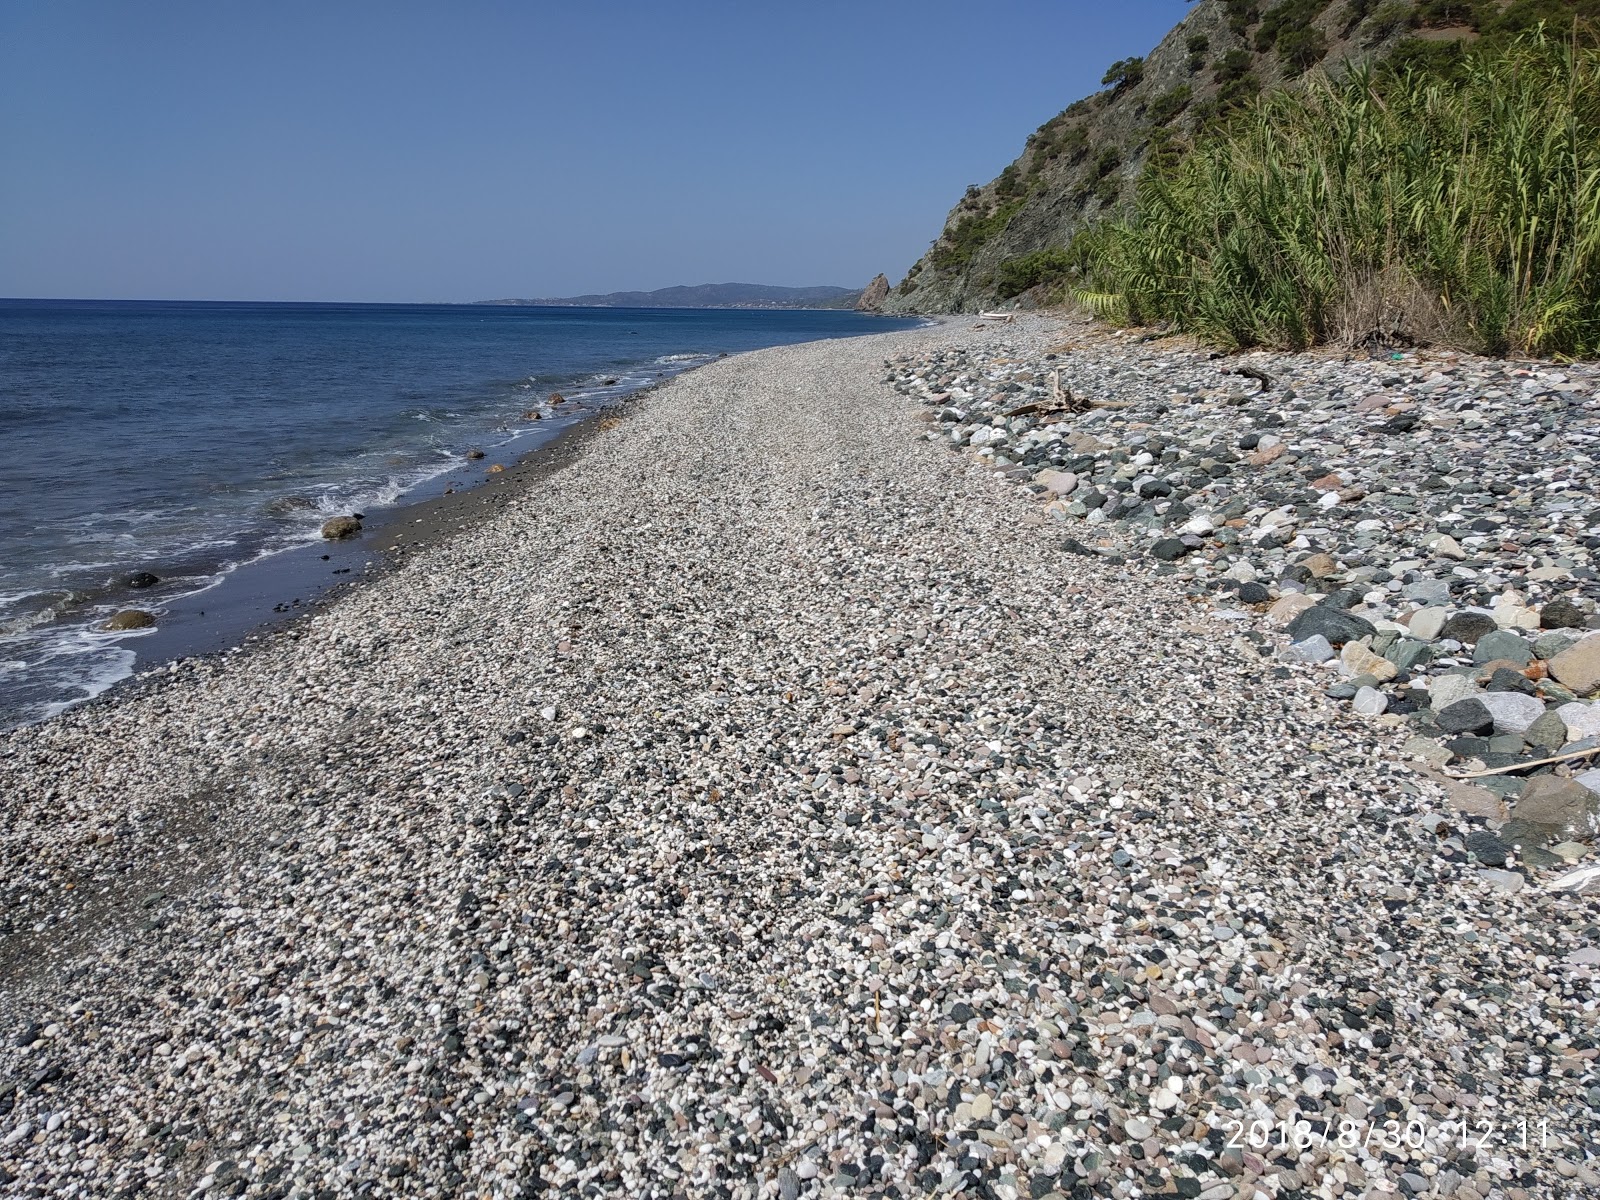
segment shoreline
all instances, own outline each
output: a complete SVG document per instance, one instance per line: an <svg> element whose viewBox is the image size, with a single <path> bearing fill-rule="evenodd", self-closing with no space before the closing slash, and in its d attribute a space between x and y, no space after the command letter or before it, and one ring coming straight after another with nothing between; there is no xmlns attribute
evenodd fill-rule
<svg viewBox="0 0 1600 1200"><path fill-rule="evenodd" d="M216 482L220 497L189 502L182 477L156 487L152 510L178 505L180 519L128 527L105 553L68 553L73 531L65 518L9 562L0 726L35 722L177 658L229 648L253 631L279 621L385 555L371 553L379 524L399 518L382 506L403 486L402 507L433 499L453 484L458 492L483 483L485 467L498 459L508 467L574 420L717 354L757 341L879 329L857 319L823 321L815 314L733 321L713 313L565 317L549 327L533 322L546 350L529 350L515 335L529 319L489 321L496 369L472 397L461 393L451 425L406 426L343 456L338 463L291 472L254 471L241 450L220 460L215 479L242 478L248 487ZM365 511L366 536L327 543L315 535L325 516ZM108 619L122 610L154 616L155 627L117 633L104 628ZM523 380L516 372L533 352L551 371ZM568 397L565 407L549 407L542 398L553 388ZM71 511L70 492L54 492L53 511ZM492 456L474 463L466 452L474 445ZM414 444L405 440L423 428L437 431ZM446 458L426 449L435 444L459 452ZM385 459L390 434L405 443ZM431 362L421 350L415 366L426 374ZM427 353L449 341L436 331ZM528 403L543 413L543 421L528 420ZM332 337L347 326L328 318ZM93 536L112 539L101 520ZM441 320L436 310L422 306L430 321ZM281 335L301 336L291 321ZM464 325L475 331L484 313Z"/></svg>
<svg viewBox="0 0 1600 1200"><path fill-rule="evenodd" d="M463 1191L534 1182L556 1192L800 1199L842 1189L900 1195L1247 1194L1383 1188L1464 1198L1600 1185L1593 1139L1593 897L1488 881L1467 851L1486 828L1404 758L1405 731L1317 694L1312 667L1276 661L1282 639L1196 606L1186 578L1138 558L1132 524L1096 530L1090 550L1031 484L1041 468L960 454L903 372L931 358L974 368L973 397L1011 409L1049 388L1036 367L1063 336L1054 317L974 330L964 319L887 335L753 351L676 378L574 452L552 488L531 483L458 532L459 507L438 514L439 540L242 654L185 661L141 692L1 736L0 936L26 972L0 981L0 1014L21 1032L0 1045L0 1170L7 1185L111 1195L133 1186L246 1194ZM1336 1130L1332 1138L1268 1156L1229 1143L1261 1107ZM1082 370L1117 369L1098 396L1131 398L1158 374L1081 344ZM1372 1155L1340 1148L1340 1122L1379 1130L1391 1118L1424 1137ZM1508 1145L1521 1117L1549 1123L1547 1145ZM1459 1145L1485 1121L1501 1132L1494 1157Z"/></svg>
<svg viewBox="0 0 1600 1200"><path fill-rule="evenodd" d="M410 558L484 522L575 460L605 421L671 380L650 384L588 410L585 415L562 426L550 439L522 452L500 472L446 494L406 499L367 516L359 537L308 543L267 553L220 576L214 584L163 606L164 613L205 616L208 596L226 587L230 612L224 620L201 630L163 625L132 640L141 651L136 669L100 692L47 717L12 728L28 728L90 706L117 703L179 662L224 658L243 651L328 608L353 591L393 574ZM489 453L482 461L463 464L468 470L485 472L495 457ZM417 491L452 473L445 471Z"/></svg>
<svg viewBox="0 0 1600 1200"><path fill-rule="evenodd" d="M511 440L511 444L535 442L511 456L498 453L506 447L489 447L481 460L464 459L410 486L397 502L366 514L362 533L354 538L310 541L262 551L256 557L217 571L206 585L147 606L147 592L109 584L103 595L120 597L128 610L156 609L158 625L116 642L136 656L128 672L86 698L64 702L56 711L0 727L0 732L37 725L84 706L113 702L178 661L230 654L333 602L354 586L386 574L398 562L393 547L382 545L403 531L401 557L449 536L537 482L540 475L569 461L599 423L653 390L719 359L712 358L622 393L569 403L568 414L553 431L531 430ZM506 459L504 473L485 474L498 455ZM474 476L465 486L451 476Z"/></svg>

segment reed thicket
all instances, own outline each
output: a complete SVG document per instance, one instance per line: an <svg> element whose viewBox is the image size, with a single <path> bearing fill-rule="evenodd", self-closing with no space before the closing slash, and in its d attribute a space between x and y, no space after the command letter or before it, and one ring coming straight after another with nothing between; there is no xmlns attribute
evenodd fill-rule
<svg viewBox="0 0 1600 1200"><path fill-rule="evenodd" d="M1089 228L1072 247L1085 283L1077 297L1106 314L1139 323L1165 321L1226 346L1303 347L1319 343L1446 344L1491 354L1595 356L1600 350L1600 53L1592 45L1540 29L1490 53L1471 56L1450 79L1415 71L1392 76L1358 68L1336 82L1322 76L1261 99L1223 130L1204 136L1174 167L1145 176L1131 218Z"/></svg>

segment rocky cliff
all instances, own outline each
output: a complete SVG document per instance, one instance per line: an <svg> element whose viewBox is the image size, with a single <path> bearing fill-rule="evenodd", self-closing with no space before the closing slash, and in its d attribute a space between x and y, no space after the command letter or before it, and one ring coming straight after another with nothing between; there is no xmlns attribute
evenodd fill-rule
<svg viewBox="0 0 1600 1200"><path fill-rule="evenodd" d="M1179 154L1196 129L1244 103L1263 90L1285 86L1316 66L1337 74L1350 61L1384 54L1403 38L1449 39L1472 34L1449 5L1399 0L1201 0L1148 56L1111 64L1102 91L1072 104L1029 136L1019 157L988 185L971 187L950 213L940 237L884 300L884 312L963 312L1029 300L1029 291L1084 225L1119 209L1130 200L1136 179L1153 158Z"/></svg>
<svg viewBox="0 0 1600 1200"><path fill-rule="evenodd" d="M864 289L854 306L857 311L870 312L881 311L883 304L889 293L890 287L886 274L879 273Z"/></svg>

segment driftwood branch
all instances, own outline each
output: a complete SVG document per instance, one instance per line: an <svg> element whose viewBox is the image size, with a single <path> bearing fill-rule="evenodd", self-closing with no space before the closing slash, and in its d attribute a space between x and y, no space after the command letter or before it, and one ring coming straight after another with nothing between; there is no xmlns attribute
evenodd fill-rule
<svg viewBox="0 0 1600 1200"><path fill-rule="evenodd" d="M1269 391L1275 385L1271 376L1265 372L1256 368L1247 366L1224 369L1224 374L1231 374L1255 380L1260 383L1259 393Z"/></svg>
<svg viewBox="0 0 1600 1200"><path fill-rule="evenodd" d="M1535 767L1574 760L1600 754L1600 746L1525 762L1517 763L1498 768L1491 768L1476 772L1462 773L1441 770L1441 775L1454 780L1467 780L1520 771Z"/></svg>

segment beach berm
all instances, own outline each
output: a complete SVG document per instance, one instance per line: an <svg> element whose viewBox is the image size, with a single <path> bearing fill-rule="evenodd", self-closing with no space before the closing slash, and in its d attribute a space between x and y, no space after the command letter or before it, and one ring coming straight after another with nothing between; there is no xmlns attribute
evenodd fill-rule
<svg viewBox="0 0 1600 1200"><path fill-rule="evenodd" d="M930 361L974 363L1019 404L1050 391L1048 354L1073 332L1051 316L770 349L715 362L638 399L568 466L327 607L232 654L181 662L114 697L0 739L0 1180L11 1195L907 1197L1596 1195L1596 899L1525 863L1499 819L1467 813L1404 747L1414 734L1398 717L1363 715L1397 686L1370 674L1355 710L1313 685L1312 651L1363 642L1352 600L1280 663L1287 638L1263 614L1290 593L1263 571L1241 617L1219 619L1191 585L1219 542L1177 527L1174 566L1141 553L1151 533L1070 513L1096 468L960 453L912 378ZM1107 380L1097 399L1118 401L1118 350L1082 350ZM1139 473L1116 510L1171 502ZM1589 596L1573 586L1558 619L1589 620ZM1519 723L1526 705L1495 700L1489 725ZM1517 694L1461 677L1460 698ZM1549 854L1588 856L1581 828Z"/></svg>

